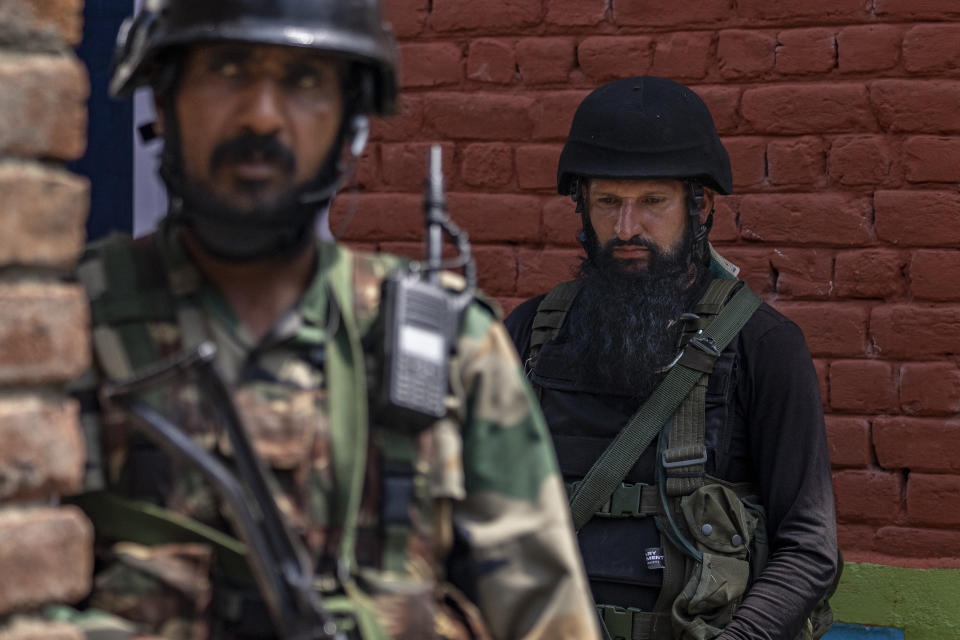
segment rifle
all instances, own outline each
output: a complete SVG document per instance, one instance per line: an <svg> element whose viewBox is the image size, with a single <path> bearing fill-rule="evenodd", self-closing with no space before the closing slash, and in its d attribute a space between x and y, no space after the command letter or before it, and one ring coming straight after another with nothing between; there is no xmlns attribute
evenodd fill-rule
<svg viewBox="0 0 960 640"><path fill-rule="evenodd" d="M347 640L324 605L314 586L312 563L304 545L288 528L271 491L276 482L253 451L224 381L214 367L216 345L206 340L194 350L155 364L130 379L106 385L104 394L132 416L145 434L168 453L182 458L198 469L218 492L226 505L226 510L239 538L248 546L248 561L258 588L265 601L279 636L285 640ZM195 374L200 393L209 400L227 434L235 455L236 475L220 461L196 444L175 425L136 395L190 372Z"/></svg>

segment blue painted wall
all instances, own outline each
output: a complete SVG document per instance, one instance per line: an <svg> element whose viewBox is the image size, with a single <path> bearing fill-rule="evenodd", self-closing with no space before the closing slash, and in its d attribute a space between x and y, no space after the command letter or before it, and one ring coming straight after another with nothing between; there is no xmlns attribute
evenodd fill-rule
<svg viewBox="0 0 960 640"><path fill-rule="evenodd" d="M904 632L903 630L886 627L879 627L865 626L841 623L834 623L830 631L824 636L822 640L905 640Z"/></svg>
<svg viewBox="0 0 960 640"><path fill-rule="evenodd" d="M132 129L133 107L131 100L115 101L107 96L109 71L116 35L122 20L132 12L134 0L86 0L84 12L84 34L82 43L77 52L88 68L91 84L89 105L88 146L84 157L69 166L74 172L87 176L91 181L91 207L87 225L88 239L93 240L115 230L130 232L132 228L133 184L133 134Z"/></svg>

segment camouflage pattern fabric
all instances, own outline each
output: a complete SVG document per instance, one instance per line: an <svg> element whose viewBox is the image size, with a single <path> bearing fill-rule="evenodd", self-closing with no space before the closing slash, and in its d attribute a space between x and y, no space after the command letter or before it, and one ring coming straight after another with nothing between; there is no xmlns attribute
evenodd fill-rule
<svg viewBox="0 0 960 640"><path fill-rule="evenodd" d="M581 640L598 637L593 608L569 520L568 506L547 432L505 330L486 307L476 303L468 308L451 366L447 415L419 433L407 433L388 424L371 423L363 493L356 537L358 580L391 638L565 638ZM195 469L160 453L132 428L128 418L102 397L92 401L99 381L124 379L146 365L210 338L218 345L217 368L229 384L251 442L278 479L277 501L291 526L305 541L321 574L330 572L343 531L334 461L336 457L324 373L325 346L335 328L322 259L315 279L302 298L261 342L256 342L218 293L189 261L171 225L163 224L154 238L136 241L115 237L91 248L77 271L90 296L97 372L85 378L88 399L84 422L90 454L86 488L151 502L210 527L230 531L216 495ZM218 584L210 548L202 544L144 544L98 538L98 568L90 606L136 625L137 633L171 639L233 637L218 624ZM232 453L228 440L188 376L144 398L202 446L229 463ZM400 262L386 256L356 255L353 259L354 314L362 336L375 330L382 278ZM457 553L476 569L473 602L446 581L445 566L457 538ZM388 479L398 468L410 478L405 523L384 523L383 513L392 505ZM369 355L368 378L376 384L375 358ZM344 250L325 244L320 255Z"/></svg>

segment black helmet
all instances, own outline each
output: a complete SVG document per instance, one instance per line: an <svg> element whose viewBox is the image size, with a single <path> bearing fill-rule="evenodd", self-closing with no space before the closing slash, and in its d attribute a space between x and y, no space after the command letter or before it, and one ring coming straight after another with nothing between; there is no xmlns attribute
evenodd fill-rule
<svg viewBox="0 0 960 640"><path fill-rule="evenodd" d="M729 157L720 140L708 108L691 89L670 80L649 76L617 80L602 86L590 93L578 107L558 165L558 192L563 195L571 195L578 177L621 178L673 178L694 180L722 194L732 193L732 179Z"/></svg>
<svg viewBox="0 0 960 640"><path fill-rule="evenodd" d="M142 11L125 22L119 33L109 92L115 96L127 96L140 86L152 83L159 70L160 53L172 47L204 42L233 41L301 47L329 53L354 62L364 75L359 84L363 93L357 110L384 115L392 112L396 94L394 40L389 27L381 22L377 0L146 0Z"/></svg>

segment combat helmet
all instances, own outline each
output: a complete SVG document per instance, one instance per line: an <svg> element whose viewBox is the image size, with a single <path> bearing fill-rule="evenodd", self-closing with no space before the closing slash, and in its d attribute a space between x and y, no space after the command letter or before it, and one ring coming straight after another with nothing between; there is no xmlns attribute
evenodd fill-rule
<svg viewBox="0 0 960 640"><path fill-rule="evenodd" d="M376 0L147 0L141 12L125 21L119 32L110 85L110 94L117 97L129 96L137 87L153 84L163 64L162 53L176 47L200 43L226 41L303 47L337 56L352 62L362 77L356 81L367 95L361 104L361 111L385 115L393 111L396 95L394 37L382 20Z"/></svg>
<svg viewBox="0 0 960 640"><path fill-rule="evenodd" d="M674 178L695 180L724 195L732 193L732 178L729 157L720 140L709 110L700 97L688 87L664 78L645 76L616 80L594 90L582 101L575 114L567 141L561 154L558 169L558 192L568 196L577 177L624 179L637 178Z"/></svg>

